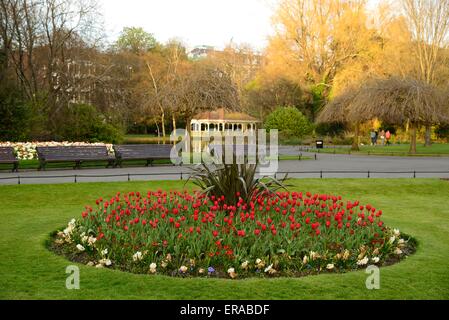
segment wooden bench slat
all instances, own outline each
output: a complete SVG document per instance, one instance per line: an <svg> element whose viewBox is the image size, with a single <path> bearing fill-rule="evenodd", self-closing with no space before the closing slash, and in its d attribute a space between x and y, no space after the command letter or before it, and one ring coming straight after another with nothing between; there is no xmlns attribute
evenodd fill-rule
<svg viewBox="0 0 449 320"><path fill-rule="evenodd" d="M45 169L45 164L48 162L75 162L76 164L75 168L80 166L81 162L86 161L108 161L108 166L112 165L115 159L115 157L109 155L108 151L106 146L57 146L55 147L37 147L37 151L39 159L41 164L39 169Z"/></svg>
<svg viewBox="0 0 449 320"><path fill-rule="evenodd" d="M18 166L19 162L16 156L15 157L14 148L12 147L0 147L0 163L3 164L12 164L13 166L12 172L13 171L14 173L14 171L18 172Z"/></svg>
<svg viewBox="0 0 449 320"><path fill-rule="evenodd" d="M167 159L165 160L171 159L171 152L174 146L169 145L143 144L137 145L114 145L114 148L117 160L117 163L121 166L123 161L132 160L147 160L147 164L151 163L154 160Z"/></svg>

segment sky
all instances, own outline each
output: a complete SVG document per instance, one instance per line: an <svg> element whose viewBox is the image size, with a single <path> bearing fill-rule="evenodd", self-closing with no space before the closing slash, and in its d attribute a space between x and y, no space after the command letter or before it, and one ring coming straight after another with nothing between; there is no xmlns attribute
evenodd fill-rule
<svg viewBox="0 0 449 320"><path fill-rule="evenodd" d="M172 38L179 38L190 48L201 45L209 45L221 48L231 41L238 44L250 44L255 50L261 50L268 44L268 36L273 32L271 20L277 0L99 0L109 41L115 41L123 27L141 27L155 36L158 41L165 42ZM370 6L380 0L369 0Z"/></svg>
<svg viewBox="0 0 449 320"><path fill-rule="evenodd" d="M141 27L155 36L158 41L165 42L172 38L180 38L190 47L201 45L209 45L217 47L222 47L231 41L238 43L248 43L256 49L263 49L267 43L267 36L272 32L271 19L273 8L273 0L100 0L101 9L103 13L106 32L110 41L115 40L123 28L127 26Z"/></svg>

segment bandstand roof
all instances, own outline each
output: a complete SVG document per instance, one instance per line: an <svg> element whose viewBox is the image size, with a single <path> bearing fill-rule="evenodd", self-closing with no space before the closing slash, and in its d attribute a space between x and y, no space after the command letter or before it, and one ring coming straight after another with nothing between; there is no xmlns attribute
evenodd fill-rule
<svg viewBox="0 0 449 320"><path fill-rule="evenodd" d="M211 121L216 122L220 121L225 122L229 122L233 121L240 122L261 122L255 118L244 113L230 111L224 108L220 108L215 110L203 112L193 117L194 121Z"/></svg>

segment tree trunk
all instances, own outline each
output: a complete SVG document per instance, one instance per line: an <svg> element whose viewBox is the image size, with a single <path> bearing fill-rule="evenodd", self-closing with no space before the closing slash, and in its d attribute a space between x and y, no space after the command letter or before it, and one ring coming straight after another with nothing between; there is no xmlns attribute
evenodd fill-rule
<svg viewBox="0 0 449 320"><path fill-rule="evenodd" d="M174 113L173 112L172 117L173 128L173 132L176 136L177 125L176 124L176 118ZM173 141L173 144L176 145L177 141Z"/></svg>
<svg viewBox="0 0 449 320"><path fill-rule="evenodd" d="M165 114L163 111L161 114L161 118L162 132L162 136L163 144L165 144L166 135L165 126Z"/></svg>
<svg viewBox="0 0 449 320"><path fill-rule="evenodd" d="M416 144L416 125L414 124L410 124L410 133L411 137L410 146L410 151L408 151L412 154L416 154L417 153Z"/></svg>
<svg viewBox="0 0 449 320"><path fill-rule="evenodd" d="M432 145L432 140L431 136L432 132L432 126L430 125L426 125L425 140L425 147L431 147Z"/></svg>
<svg viewBox="0 0 449 320"><path fill-rule="evenodd" d="M355 125L355 134L353 140L353 142L351 150L356 151L360 151L359 144L360 127L360 123L358 121Z"/></svg>
<svg viewBox="0 0 449 320"><path fill-rule="evenodd" d="M175 115L173 113L172 117L173 131L176 131L177 130L177 126L176 119Z"/></svg>
<svg viewBox="0 0 449 320"><path fill-rule="evenodd" d="M155 122L157 129L157 135L159 141L160 135L160 130L157 120Z"/></svg>

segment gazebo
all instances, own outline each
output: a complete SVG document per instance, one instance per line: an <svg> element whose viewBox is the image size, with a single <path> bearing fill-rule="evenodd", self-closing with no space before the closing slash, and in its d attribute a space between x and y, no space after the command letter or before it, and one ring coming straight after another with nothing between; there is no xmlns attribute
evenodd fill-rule
<svg viewBox="0 0 449 320"><path fill-rule="evenodd" d="M203 112L195 116L191 122L191 130L192 134L216 132L230 133L235 132L255 132L260 121L255 118L243 113L237 112L231 112L224 108L221 108L214 111Z"/></svg>
<svg viewBox="0 0 449 320"><path fill-rule="evenodd" d="M223 136L250 135L257 133L258 125L262 122L257 119L244 113L230 111L224 108L220 108L212 111L203 112L194 116L190 123L191 127L191 136L194 140L193 147L195 151L201 150L201 138L213 135L215 133L219 133ZM200 144L194 142L196 141Z"/></svg>

